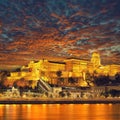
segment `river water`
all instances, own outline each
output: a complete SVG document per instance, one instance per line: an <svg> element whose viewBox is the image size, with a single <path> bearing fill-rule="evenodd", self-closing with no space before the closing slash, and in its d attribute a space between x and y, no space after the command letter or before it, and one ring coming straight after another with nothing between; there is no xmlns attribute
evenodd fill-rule
<svg viewBox="0 0 120 120"><path fill-rule="evenodd" d="M0 107L0 120L120 120L120 104L10 104L12 105L6 104L1 104Z"/></svg>

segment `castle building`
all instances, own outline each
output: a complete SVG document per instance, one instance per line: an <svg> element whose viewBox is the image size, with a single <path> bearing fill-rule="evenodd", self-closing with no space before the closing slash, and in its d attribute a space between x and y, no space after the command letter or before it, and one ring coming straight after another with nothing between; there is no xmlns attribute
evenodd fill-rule
<svg viewBox="0 0 120 120"><path fill-rule="evenodd" d="M98 54L97 52L92 54L92 57L90 61L74 59L66 59L61 62L62 61L52 61L41 59L43 60L35 61L30 61L30 63L28 65L24 66L22 66L19 72L11 72L9 77L8 75L7 79L10 81L13 81L22 79L27 80L32 80L36 81L40 79L45 80L43 81L47 81L50 83L54 84L58 84L58 78L62 78L63 81L64 79L64 84L66 85L68 84L68 80L69 78L73 78L78 81L78 85L81 86L85 86L88 84L85 82L86 78L86 73L88 72L97 76L100 75L106 75L113 76L117 73L120 72L120 65L109 65L103 66L101 63L99 52ZM59 70L60 74L58 75L57 73Z"/></svg>

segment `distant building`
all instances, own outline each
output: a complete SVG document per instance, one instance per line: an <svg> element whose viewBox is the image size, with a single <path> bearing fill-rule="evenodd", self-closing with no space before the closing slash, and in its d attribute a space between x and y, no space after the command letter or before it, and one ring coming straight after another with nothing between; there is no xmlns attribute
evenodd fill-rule
<svg viewBox="0 0 120 120"><path fill-rule="evenodd" d="M22 66L19 72L11 72L9 77L6 78L10 81L13 81L21 79L28 80L32 80L36 81L37 80L42 79L49 82L50 83L54 84L58 84L58 79L62 78L61 79L61 81L63 80L64 83L63 84L67 85L68 83L68 78L72 77L73 78L77 80L78 82L77 84L80 86L87 86L87 83L85 82L86 78L86 74L89 72L91 74L93 74L97 76L100 75L108 75L112 77L113 76L117 73L120 72L120 65L109 65L103 66L101 63L100 57L99 53L96 52L92 54L92 57L90 61L74 59L66 59L61 62L62 61L51 61L47 60L31 61L30 62L28 65L24 66ZM61 73L59 76L57 73L59 70ZM60 83L62 84L62 82Z"/></svg>
<svg viewBox="0 0 120 120"><path fill-rule="evenodd" d="M6 97L14 97L19 98L20 96L20 91L17 89L13 87L11 88L13 89L9 89L5 92L4 93L3 95Z"/></svg>

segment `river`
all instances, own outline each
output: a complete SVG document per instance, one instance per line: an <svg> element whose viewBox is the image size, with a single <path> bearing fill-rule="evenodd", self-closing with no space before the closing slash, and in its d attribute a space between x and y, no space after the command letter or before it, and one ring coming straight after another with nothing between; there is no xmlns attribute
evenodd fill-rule
<svg viewBox="0 0 120 120"><path fill-rule="evenodd" d="M120 120L120 104L0 104L0 120Z"/></svg>

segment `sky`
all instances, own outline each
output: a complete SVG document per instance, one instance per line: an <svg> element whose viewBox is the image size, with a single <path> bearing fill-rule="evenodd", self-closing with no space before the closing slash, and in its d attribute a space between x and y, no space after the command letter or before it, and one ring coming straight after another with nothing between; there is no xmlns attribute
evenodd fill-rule
<svg viewBox="0 0 120 120"><path fill-rule="evenodd" d="M67 58L74 58L81 59L90 60L92 53L96 51L100 53L101 59L102 64L106 65L107 64L120 64L120 0L0 0L0 69L9 69L19 67L22 65L28 64L30 60L48 59L61 60Z"/></svg>

